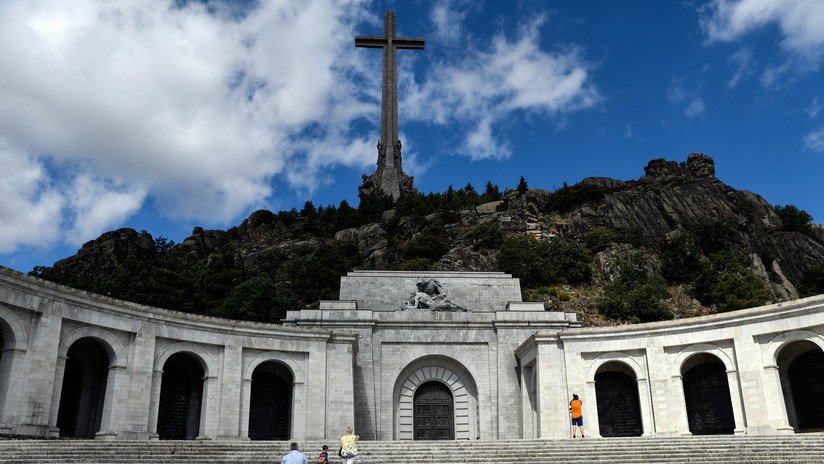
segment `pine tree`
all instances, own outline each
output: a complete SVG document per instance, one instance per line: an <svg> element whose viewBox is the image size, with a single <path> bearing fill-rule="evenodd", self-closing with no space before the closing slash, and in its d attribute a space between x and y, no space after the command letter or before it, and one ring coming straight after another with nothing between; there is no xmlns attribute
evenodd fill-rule
<svg viewBox="0 0 824 464"><path fill-rule="evenodd" d="M518 195L520 196L524 195L527 191L528 189L528 185L524 177L522 176L521 175L517 189Z"/></svg>

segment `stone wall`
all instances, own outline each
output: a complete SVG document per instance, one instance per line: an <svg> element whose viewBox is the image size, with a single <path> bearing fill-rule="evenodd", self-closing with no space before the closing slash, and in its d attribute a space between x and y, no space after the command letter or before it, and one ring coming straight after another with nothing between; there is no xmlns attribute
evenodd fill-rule
<svg viewBox="0 0 824 464"><path fill-rule="evenodd" d="M824 295L784 303L702 317L672 321L602 328L575 328L562 331L540 331L515 350L521 365L535 362L539 370L536 393L542 425L535 435L542 437L561 437L569 435L567 405L573 392L583 400L587 435L599 436L601 431L599 421L600 413L596 373L607 363L620 363L636 380L644 436L726 432L740 434L792 433L796 407L785 392L791 389L785 374L789 363L783 354L795 350L798 346L818 352L824 349ZM811 375L824 369L824 360L804 368ZM824 396L824 385L814 390ZM528 398L523 398L524 409L528 404ZM732 411L732 419L724 411Z"/></svg>
<svg viewBox="0 0 824 464"><path fill-rule="evenodd" d="M0 433L35 436L57 436L60 399L66 368L72 376L75 368L66 360L70 349L77 341L92 339L104 347L108 356L102 417L96 439L157 439L159 417L178 431L195 420L196 435L202 439L248 439L249 409L252 375L257 366L268 361L278 363L293 376L289 437L296 439L318 439L338 435L345 425L353 423L354 390L350 374L358 342L353 335L335 334L327 330L296 328L204 317L153 308L86 293L27 276L5 268L0 268L0 330L4 344L0 364ZM176 393L172 381L163 388L164 368L168 359L181 352L199 364L198 384L188 392L200 397L193 406L183 391L187 388L182 381ZM328 380L330 369L329 361L334 362L336 371L348 374L334 377L334 384ZM168 402L189 404L161 409L160 404ZM166 417L179 409L179 417ZM177 368L164 377L181 373Z"/></svg>

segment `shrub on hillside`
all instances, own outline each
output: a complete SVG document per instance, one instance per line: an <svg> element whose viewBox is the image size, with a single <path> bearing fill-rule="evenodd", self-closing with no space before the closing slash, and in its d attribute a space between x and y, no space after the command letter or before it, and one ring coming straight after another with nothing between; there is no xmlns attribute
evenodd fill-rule
<svg viewBox="0 0 824 464"><path fill-rule="evenodd" d="M660 300L668 296L664 280L659 276L647 272L643 255L639 253L635 253L619 262L618 278L613 282L605 286L603 296L597 303L598 310L607 317L614 319L631 322L649 322L672 319L674 314Z"/></svg>
<svg viewBox="0 0 824 464"><path fill-rule="evenodd" d="M530 237L515 237L504 239L498 255L497 268L502 271L507 272L520 279L523 288L534 288L555 283L567 283L574 284L586 282L591 279L591 270L589 265L590 257L586 250L576 243L559 239L550 241L540 242Z"/></svg>
<svg viewBox="0 0 824 464"><path fill-rule="evenodd" d="M416 258L408 260L402 261L396 264L394 267L395 270L404 271L432 271L437 270L437 264L426 258Z"/></svg>
<svg viewBox="0 0 824 464"><path fill-rule="evenodd" d="M568 212L584 204L600 200L609 192L609 189L604 187L586 184L577 184L569 187L565 182L563 186L550 194L549 199L545 207L545 211L550 212L554 211L562 213Z"/></svg>
<svg viewBox="0 0 824 464"><path fill-rule="evenodd" d="M812 236L812 216L805 211L793 205L775 205L775 211L781 220L782 222L782 230L789 231L799 232L807 235Z"/></svg>
<svg viewBox="0 0 824 464"><path fill-rule="evenodd" d="M402 253L404 260L410 260L418 258L428 259L432 262L436 262L448 252L450 240L448 235L442 231L431 231L409 241L403 246Z"/></svg>
<svg viewBox="0 0 824 464"><path fill-rule="evenodd" d="M602 226L600 226L593 229L587 233L585 240L586 245L590 252L594 254L604 250L611 244L617 242L620 235L610 229Z"/></svg>
<svg viewBox="0 0 824 464"><path fill-rule="evenodd" d="M686 221L684 225L692 236L694 241L701 249L705 255L731 250L740 241L740 237L733 224L727 221L715 218L702 217Z"/></svg>
<svg viewBox="0 0 824 464"><path fill-rule="evenodd" d="M706 306L715 305L719 312L724 312L752 307L759 306L771 301L772 295L763 281L754 275L742 260L731 253L726 251L710 254L708 263L704 264L694 287L693 296Z"/></svg>
<svg viewBox="0 0 824 464"><path fill-rule="evenodd" d="M824 294L824 265L820 265L807 268L803 273L799 289L801 296L808 296Z"/></svg>
<svg viewBox="0 0 824 464"><path fill-rule="evenodd" d="M471 244L474 250L487 249L499 249L504 240L504 235L497 223L492 222L480 224L471 227L466 233L466 238Z"/></svg>
<svg viewBox="0 0 824 464"><path fill-rule="evenodd" d="M265 275L258 275L236 286L229 292L222 305L213 315L226 318L260 322L278 323L285 317L288 310L297 310L303 306L291 289L288 283L275 284Z"/></svg>
<svg viewBox="0 0 824 464"><path fill-rule="evenodd" d="M701 259L702 255L699 247L689 235L682 234L671 238L665 238L661 243L659 247L658 254L662 264L661 274L668 282L675 283L683 283L692 281L701 273Z"/></svg>

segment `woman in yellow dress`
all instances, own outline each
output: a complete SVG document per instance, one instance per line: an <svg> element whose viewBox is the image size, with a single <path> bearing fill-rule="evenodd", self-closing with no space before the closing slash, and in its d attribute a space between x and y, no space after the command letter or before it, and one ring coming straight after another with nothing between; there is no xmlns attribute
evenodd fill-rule
<svg viewBox="0 0 824 464"><path fill-rule="evenodd" d="M350 425L346 430L346 434L341 437L340 444L341 447L339 452L340 456L343 460L344 464L353 464L358 452L357 447L357 443L359 439L359 436L353 434L353 430Z"/></svg>

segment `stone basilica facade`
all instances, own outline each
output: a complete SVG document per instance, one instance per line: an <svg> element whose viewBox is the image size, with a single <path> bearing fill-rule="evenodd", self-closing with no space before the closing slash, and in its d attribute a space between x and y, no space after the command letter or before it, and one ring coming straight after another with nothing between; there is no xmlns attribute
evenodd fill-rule
<svg viewBox="0 0 824 464"><path fill-rule="evenodd" d="M426 273L355 271L341 278L340 300L321 302L320 308L289 312L282 326L201 317L139 305L78 291L0 267L0 434L108 439L199 439L203 440L314 439L339 437L348 424L368 440L454 439L458 440L568 437L568 401L574 392L582 398L588 436L787 433L824 429L824 296L717 315L658 323L582 329L574 314L544 311L542 304L521 302L519 281L506 274L439 272Z"/></svg>

